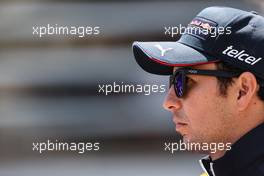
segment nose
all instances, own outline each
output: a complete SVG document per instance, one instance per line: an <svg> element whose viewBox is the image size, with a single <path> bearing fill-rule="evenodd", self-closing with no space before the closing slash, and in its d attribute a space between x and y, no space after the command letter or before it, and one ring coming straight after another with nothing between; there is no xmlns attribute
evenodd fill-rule
<svg viewBox="0 0 264 176"><path fill-rule="evenodd" d="M181 109L182 105L181 99L178 98L175 93L173 86L171 86L167 95L163 103L163 108L169 111L176 111L180 109Z"/></svg>

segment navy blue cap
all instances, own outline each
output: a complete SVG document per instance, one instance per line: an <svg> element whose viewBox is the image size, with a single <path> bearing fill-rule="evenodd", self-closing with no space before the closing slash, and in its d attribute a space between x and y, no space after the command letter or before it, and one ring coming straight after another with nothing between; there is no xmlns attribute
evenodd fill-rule
<svg viewBox="0 0 264 176"><path fill-rule="evenodd" d="M171 75L174 67L183 67L222 61L227 62L243 70L251 72L264 80L264 18L255 12L249 12L237 9L226 7L208 7L201 11L189 24L185 32L177 42L134 42L132 47L135 58L138 64L146 71L154 74L165 75Z"/></svg>

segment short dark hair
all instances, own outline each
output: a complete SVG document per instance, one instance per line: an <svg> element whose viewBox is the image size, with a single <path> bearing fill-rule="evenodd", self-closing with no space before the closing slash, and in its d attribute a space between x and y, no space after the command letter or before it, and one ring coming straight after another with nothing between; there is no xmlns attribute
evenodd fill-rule
<svg viewBox="0 0 264 176"><path fill-rule="evenodd" d="M218 82L219 86L220 95L225 96L227 95L227 91L228 87L232 85L234 82L234 78L229 78L217 77ZM220 70L230 71L241 72L239 73L245 72L245 71L239 68L233 66L225 62L220 62L215 65L217 65L217 69ZM259 98L263 101L264 101L264 86L260 86L260 88L257 93ZM255 75L256 78L259 85L263 85L264 81L264 80L260 78Z"/></svg>

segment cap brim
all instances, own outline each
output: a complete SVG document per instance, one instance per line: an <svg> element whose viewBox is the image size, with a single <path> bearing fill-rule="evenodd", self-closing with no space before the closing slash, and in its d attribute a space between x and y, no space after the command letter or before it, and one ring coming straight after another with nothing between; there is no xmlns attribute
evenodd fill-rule
<svg viewBox="0 0 264 176"><path fill-rule="evenodd" d="M196 50L188 46L178 42L134 42L132 46L134 55L137 62L144 70L148 72L153 74L166 75L171 75L173 71L173 67L180 67L191 66L209 63L210 62L216 62L220 60L210 57L210 56Z"/></svg>

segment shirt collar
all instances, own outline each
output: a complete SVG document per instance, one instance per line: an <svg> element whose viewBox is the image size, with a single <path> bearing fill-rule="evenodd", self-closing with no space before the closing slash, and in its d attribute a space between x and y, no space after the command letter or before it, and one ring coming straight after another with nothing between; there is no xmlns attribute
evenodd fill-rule
<svg viewBox="0 0 264 176"><path fill-rule="evenodd" d="M213 164L211 157L209 155L207 156L206 156L203 158L199 160L201 166L204 172L209 176L215 176L214 173L213 166L214 162Z"/></svg>

